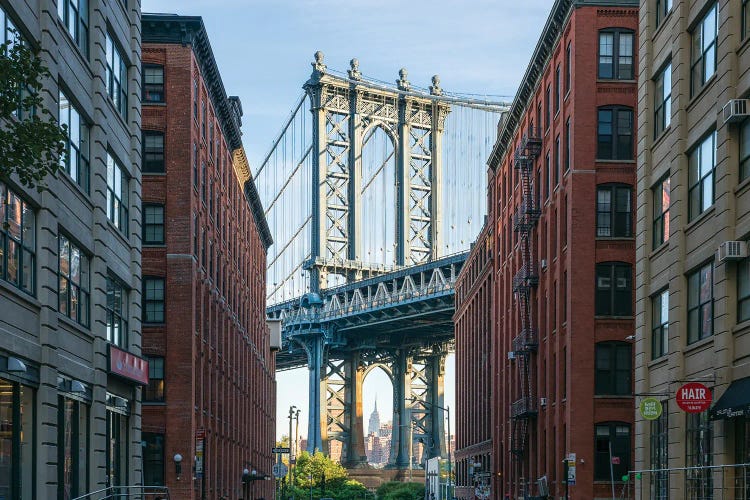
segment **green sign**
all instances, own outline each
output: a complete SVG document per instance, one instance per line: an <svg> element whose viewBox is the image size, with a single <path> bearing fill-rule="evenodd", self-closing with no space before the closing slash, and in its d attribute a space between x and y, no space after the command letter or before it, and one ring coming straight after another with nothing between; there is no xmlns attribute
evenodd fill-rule
<svg viewBox="0 0 750 500"><path fill-rule="evenodd" d="M653 420L658 419L661 415L663 410L662 405L658 400L652 397L647 398L643 399L640 405L640 413L643 418L647 420Z"/></svg>

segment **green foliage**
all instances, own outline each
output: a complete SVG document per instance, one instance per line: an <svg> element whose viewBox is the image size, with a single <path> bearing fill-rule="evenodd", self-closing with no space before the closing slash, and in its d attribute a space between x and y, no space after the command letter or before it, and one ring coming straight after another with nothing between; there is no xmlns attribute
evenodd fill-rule
<svg viewBox="0 0 750 500"><path fill-rule="evenodd" d="M64 152L65 129L61 129L50 112L44 106L40 93L43 87L42 82L52 76L41 60L27 44L16 41L10 41L0 45L0 159L0 178L7 178L16 173L22 185L42 191L45 187L43 180L49 174L54 174L60 166L59 158Z"/></svg>
<svg viewBox="0 0 750 500"><path fill-rule="evenodd" d="M423 484L417 483L388 482L381 485L377 491L377 496L379 500L423 500L425 492L425 488Z"/></svg>
<svg viewBox="0 0 750 500"><path fill-rule="evenodd" d="M294 468L294 479L293 484L281 498L286 499L294 498L302 500L311 498L311 486L313 499L326 498L332 498L336 500L372 499L373 495L360 483L349 478L346 469L338 463L333 461L321 452L317 452L313 455L305 451L298 456Z"/></svg>

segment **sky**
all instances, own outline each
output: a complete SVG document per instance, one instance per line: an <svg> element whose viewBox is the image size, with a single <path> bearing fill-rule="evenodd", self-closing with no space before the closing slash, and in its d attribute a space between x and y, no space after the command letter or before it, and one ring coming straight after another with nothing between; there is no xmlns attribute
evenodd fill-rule
<svg viewBox="0 0 750 500"><path fill-rule="evenodd" d="M400 67L406 68L412 85L428 87L433 74L440 74L442 88L448 91L490 96L494 99L511 100L525 71L554 0L166 0L142 0L142 11L202 16L228 94L240 96L243 109L243 141L253 171L262 160L302 92L301 86L310 77L313 54L320 49L325 55L325 62L329 68L345 72L352 57L358 58L362 75L384 81L396 81ZM288 409L291 404L302 408L299 434L307 436L307 369L278 373L277 435L288 432ZM363 410L366 425L377 395L381 421L390 420L392 389L383 370L373 370L365 381ZM450 356L446 364L446 404L452 407L451 416L454 421L454 357Z"/></svg>

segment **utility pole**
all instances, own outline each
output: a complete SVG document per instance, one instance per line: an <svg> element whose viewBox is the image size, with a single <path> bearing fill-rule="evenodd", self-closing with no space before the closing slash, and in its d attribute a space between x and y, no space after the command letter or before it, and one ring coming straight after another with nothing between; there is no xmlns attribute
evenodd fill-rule
<svg viewBox="0 0 750 500"><path fill-rule="evenodd" d="M287 485L287 492L292 480L292 466L295 459L295 451L294 447L292 443L292 421L294 417L294 413L297 407L293 405L289 409L289 416L288 414L289 422L289 435L288 433L290 447L289 462L289 467Z"/></svg>

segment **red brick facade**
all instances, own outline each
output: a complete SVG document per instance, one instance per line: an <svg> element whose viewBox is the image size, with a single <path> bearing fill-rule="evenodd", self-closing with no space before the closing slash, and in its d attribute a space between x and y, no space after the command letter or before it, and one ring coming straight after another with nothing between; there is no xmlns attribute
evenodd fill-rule
<svg viewBox="0 0 750 500"><path fill-rule="evenodd" d="M552 497L564 497L576 499L611 498L608 440L622 444L623 452L614 451L615 470L633 468L634 401L632 395L633 286L635 278L634 198L635 186L635 123L631 127L632 159L597 160L599 108L612 105L635 111L636 101L638 2L592 2L576 7L569 2L556 1L528 71L491 157L490 197L489 218L495 229L495 256L491 272L494 278L491 337L461 333L461 323L483 325L484 311L477 309L482 318L464 319L457 313L457 394L490 392L492 396L492 422L491 499L544 494L544 477ZM513 280L521 265L518 233L514 231L513 218L522 202L520 171L514 167L514 154L524 135L541 125L542 150L532 167L533 194L542 213L530 236L539 284L531 291L531 308L534 326L538 331L538 348L530 356L531 390L536 406L536 417L532 417L522 458L513 455L511 404L520 398L518 370L519 360L509 359L513 340L522 329ZM598 79L599 40L601 29L632 34L633 62L632 79ZM629 234L604 237L597 227L597 190L616 185L630 191L621 221L629 218ZM461 365L461 352L492 353L487 378L466 377ZM458 427L476 425L477 413L484 413L481 399L471 402L464 396L458 400ZM470 296L458 298L461 302L484 301L479 284L487 278L463 271L459 291L467 289ZM596 314L597 282L602 290L599 296L630 305L631 314ZM467 487L459 498L473 498L473 487L481 477L471 472L472 459L456 466ZM616 353L628 373L605 378L607 353ZM625 271L611 279L597 280L597 264L618 263ZM570 453L576 453L576 484L567 486L563 460ZM481 441L476 439L458 443L460 458L464 446ZM597 345L600 350L599 375L595 364ZM463 338L482 344L463 347ZM617 474L616 487L618 498L623 487ZM612 429L609 438L604 439L604 428ZM618 390L601 389L618 384ZM566 143L570 136L569 162ZM559 101L555 94L559 82Z"/></svg>
<svg viewBox="0 0 750 500"><path fill-rule="evenodd" d="M149 31L162 29L144 17L143 63L164 66L165 103L143 103L143 131L164 131L165 174L143 174L143 203L164 205L165 244L143 247L143 276L165 277L165 324L145 324L143 328L143 355L164 357L165 399L164 404L143 402L143 432L164 434L165 479L173 498L273 498L273 481L242 482L243 469L256 470L259 475L271 475L275 425L275 367L265 320L265 290L266 242L262 236L262 225L253 216L245 188L247 161L236 137L227 137L227 131L238 131L239 123L227 120L232 103L224 94L218 72L205 73L216 66L211 55L196 49L205 33L201 22L192 44L168 43L147 43ZM203 428L205 433L203 478L195 478L196 435ZM183 457L181 478L177 478L172 457L179 452Z"/></svg>

